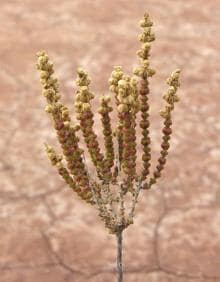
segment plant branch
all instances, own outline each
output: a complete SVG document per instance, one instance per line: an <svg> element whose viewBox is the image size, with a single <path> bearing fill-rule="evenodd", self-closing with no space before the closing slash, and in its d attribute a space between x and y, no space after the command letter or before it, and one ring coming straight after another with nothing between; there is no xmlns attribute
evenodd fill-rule
<svg viewBox="0 0 220 282"><path fill-rule="evenodd" d="M122 232L124 231L118 231L120 232L116 233L117 245L117 282L123 282L123 275L122 258Z"/></svg>

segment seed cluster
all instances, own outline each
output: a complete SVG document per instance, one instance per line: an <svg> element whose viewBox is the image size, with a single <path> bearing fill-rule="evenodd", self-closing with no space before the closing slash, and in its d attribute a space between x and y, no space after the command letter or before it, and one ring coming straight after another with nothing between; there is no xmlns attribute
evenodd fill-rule
<svg viewBox="0 0 220 282"><path fill-rule="evenodd" d="M166 102L168 104L166 105L164 110L161 110L160 114L164 119L164 126L162 131L163 133L161 147L160 156L158 160L158 163L152 177L150 179L149 183L145 183L143 186L144 189L149 189L154 184L155 184L157 179L161 176L161 172L164 168L165 164L167 160L168 151L170 146L169 140L170 140L172 132L172 120L171 113L174 109L174 107L175 103L179 101L179 97L176 94L177 91L180 85L179 81L180 71L181 70L176 70L171 74L170 78L167 79L167 83L169 87L166 93L164 94L163 98Z"/></svg>
<svg viewBox="0 0 220 282"><path fill-rule="evenodd" d="M93 128L94 123L93 119L94 115L91 108L91 101L94 97L93 93L90 92L89 88L90 80L88 76L87 72L82 69L78 69L78 77L76 81L78 88L75 101L75 107L77 115L77 119L78 119L80 123L80 127L83 133L84 138L93 163L97 169L98 175L106 180L110 178L108 167L107 168L104 161L104 157L100 150L96 134Z"/></svg>
<svg viewBox="0 0 220 282"><path fill-rule="evenodd" d="M110 170L114 164L114 153L113 136L112 132L110 116L109 113L113 111L113 108L110 106L109 105L111 101L111 97L109 96L105 96L101 98L101 105L98 111L101 116L102 125L103 127L104 143L106 152L105 153L105 163L106 167Z"/></svg>
<svg viewBox="0 0 220 282"><path fill-rule="evenodd" d="M137 175L136 174L136 160L137 156L136 151L136 114L138 113L140 105L139 106L138 93L137 80L133 77L124 74L121 67L116 67L112 73L109 82L110 86L110 90L115 94L118 116L118 121L117 134L119 149L119 160L122 167L122 170L126 176L126 186L128 190L132 191L133 187L133 181Z"/></svg>
<svg viewBox="0 0 220 282"><path fill-rule="evenodd" d="M137 81L133 78L128 77L130 76L123 76L121 80L118 81L118 113L120 120L123 146L122 157L122 163L121 161L123 171L127 177L126 182L128 189L132 190L132 182L136 175L136 129L135 131L136 124L135 120L139 105L138 101L137 88Z"/></svg>
<svg viewBox="0 0 220 282"><path fill-rule="evenodd" d="M145 14L143 20L140 21L140 26L143 28L143 32L140 34L139 39L142 44L141 49L137 53L140 59L140 67L136 68L134 72L140 79L140 103L141 119L140 126L142 130L142 136L141 143L143 147L143 152L142 159L143 161L142 180L146 179L150 172L150 167L151 153L150 144L151 142L149 134L149 128L150 124L149 119L149 108L148 97L150 92L149 87L149 78L155 74L154 70L150 68L150 64L149 59L150 55L151 43L155 40L155 36L152 31L152 27L153 23L150 19L148 14Z"/></svg>
<svg viewBox="0 0 220 282"><path fill-rule="evenodd" d="M59 89L57 79L53 77L54 70L53 69L53 64L49 60L48 55L44 52L40 52L38 55L37 69L38 68L40 72L41 82L43 90L43 94L46 98L47 104L45 111L51 114L57 134L60 143L66 160L68 169L73 176L77 184L79 190L79 194L85 201L91 202L92 196L89 186L89 181L86 169L83 162L82 155L83 152L80 148L78 142L80 141L76 135L76 131L79 130L79 127L71 125L71 121L68 109L60 101Z"/></svg>
<svg viewBox="0 0 220 282"><path fill-rule="evenodd" d="M117 107L119 106L118 91L119 93L118 83L122 78L124 74L121 66L116 66L112 72L109 80L110 90L111 91L115 94L115 99ZM119 167L118 169L118 166L115 167L116 171L116 176L119 168L120 169L121 169L122 156L123 148L123 144L122 131L123 121L121 118L120 112L118 112L118 122L116 132L115 132L116 134L118 146L118 157Z"/></svg>
<svg viewBox="0 0 220 282"><path fill-rule="evenodd" d="M63 164L62 161L63 158L62 155L58 155L52 147L46 144L45 146L48 157L50 160L52 165L57 167L58 171L58 172L69 186L71 188L76 192L79 194L80 194L81 190L69 173L68 171Z"/></svg>
<svg viewBox="0 0 220 282"><path fill-rule="evenodd" d="M98 112L101 117L102 130L104 143L104 153L101 149L98 136L95 130L94 113L92 107L92 100L95 96L90 90L91 81L86 71L79 67L77 72L75 102L76 117L78 124L72 122L68 108L61 103L57 79L53 77L53 66L45 52L39 52L37 66L40 73L42 87L47 103L45 110L51 115L63 153L59 155L51 146L46 145L46 151L52 165L57 167L59 173L64 180L82 199L91 204L95 204L99 211L99 215L111 233L118 233L133 223L134 213L140 191L144 189L150 189L160 176L166 164L172 129L172 113L175 104L179 99L177 92L180 85L179 80L180 70L175 70L167 81L169 87L163 98L167 104L160 113L164 121L160 156L151 176L150 170L151 162L151 154L149 130L150 123L149 118L149 78L155 74L149 63L151 44L155 39L152 29L153 24L148 14L145 14L143 20L139 23L143 30L139 38L142 47L137 53L139 60L139 67L134 70L134 76L125 74L120 66L115 67L109 80L110 89L115 99L117 122L115 127L111 122L111 113L113 109L111 96L106 95L101 98ZM141 128L142 162L143 167L139 173L137 167L137 127ZM85 150L80 148L79 130L80 130L96 173L91 173L86 163Z"/></svg>

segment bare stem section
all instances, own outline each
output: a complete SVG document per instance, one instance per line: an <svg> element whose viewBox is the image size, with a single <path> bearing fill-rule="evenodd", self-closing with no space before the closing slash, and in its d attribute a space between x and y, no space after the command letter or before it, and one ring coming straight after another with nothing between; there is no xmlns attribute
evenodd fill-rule
<svg viewBox="0 0 220 282"><path fill-rule="evenodd" d="M122 257L122 253L123 245L122 247L123 240L122 231L118 231L120 232L116 233L117 245L117 282L123 282L123 272Z"/></svg>
<svg viewBox="0 0 220 282"><path fill-rule="evenodd" d="M40 79L42 87L42 93L46 100L46 106L45 111L50 115L63 153L58 154L54 148L49 145L45 145L46 151L51 164L57 168L58 172L70 188L84 201L97 207L100 217L111 234L115 234L117 239L117 264L118 282L123 281L122 256L122 233L133 221L135 214L135 209L141 190L151 188L159 179L167 161L173 122L172 114L175 104L179 99L177 92L180 85L179 78L181 70L175 70L167 80L168 89L163 96L166 104L160 114L163 120L162 142L157 165L151 173L151 148L149 112L150 78L156 73L150 66L150 53L152 42L156 39L152 29L153 23L146 12L140 23L142 31L139 37L141 46L137 54L139 58L139 66L133 71L133 75L129 75L124 72L121 66L114 67L109 80L109 84L112 95L105 95L101 97L98 112L101 118L104 150L100 143L100 137L97 131L95 112L92 106L92 99L96 96L91 90L91 80L87 72L81 68L77 69L76 90L74 96L74 102L77 124L72 118L68 109L62 102L57 79L54 75L54 67L45 51L38 53L37 68L40 73ZM117 120L116 124L112 124L111 111L116 111ZM138 155L137 148L142 147L140 166L137 163ZM138 144L137 127L141 132L140 144ZM83 138L83 146L80 139Z"/></svg>

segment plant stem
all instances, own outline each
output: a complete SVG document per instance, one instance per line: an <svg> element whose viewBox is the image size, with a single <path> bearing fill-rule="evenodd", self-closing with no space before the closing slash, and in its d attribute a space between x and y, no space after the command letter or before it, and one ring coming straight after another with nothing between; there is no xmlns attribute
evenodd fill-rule
<svg viewBox="0 0 220 282"><path fill-rule="evenodd" d="M122 258L122 231L118 231L120 232L116 233L117 245L117 282L123 282L123 275Z"/></svg>

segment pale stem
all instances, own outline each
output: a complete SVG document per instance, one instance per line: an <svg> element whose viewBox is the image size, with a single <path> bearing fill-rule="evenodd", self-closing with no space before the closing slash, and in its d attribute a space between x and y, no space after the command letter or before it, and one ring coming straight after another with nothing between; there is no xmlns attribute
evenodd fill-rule
<svg viewBox="0 0 220 282"><path fill-rule="evenodd" d="M123 275L122 258L122 231L120 231L116 233L117 245L117 282L123 282Z"/></svg>

